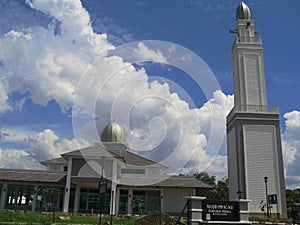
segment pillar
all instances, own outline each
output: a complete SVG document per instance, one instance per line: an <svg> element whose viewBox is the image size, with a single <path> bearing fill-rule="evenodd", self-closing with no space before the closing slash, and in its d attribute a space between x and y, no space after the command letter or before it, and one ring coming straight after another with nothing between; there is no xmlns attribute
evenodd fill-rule
<svg viewBox="0 0 300 225"><path fill-rule="evenodd" d="M116 192L116 201L115 210L115 214L118 215L119 214L119 210L120 196L120 189L117 189Z"/></svg>
<svg viewBox="0 0 300 225"><path fill-rule="evenodd" d="M112 185L111 192L110 211L110 215L114 215L115 214L116 198L116 190L117 174L117 164L116 160L113 160L112 165Z"/></svg>
<svg viewBox="0 0 300 225"><path fill-rule="evenodd" d="M90 194L89 196L90 189L88 189L86 193L86 205L85 210L88 211L89 209L89 198Z"/></svg>
<svg viewBox="0 0 300 225"><path fill-rule="evenodd" d="M237 199L239 200L235 200L238 202L239 206L240 222L245 223L249 223L249 202L251 202L251 200L243 199Z"/></svg>
<svg viewBox="0 0 300 225"><path fill-rule="evenodd" d="M37 197L38 189L38 185L34 185L34 189L33 198L31 211L35 211L36 207Z"/></svg>
<svg viewBox="0 0 300 225"><path fill-rule="evenodd" d="M69 203L71 184L71 179L72 163L72 158L69 158L68 161L68 166L66 182L65 190L64 195L63 212L65 212L65 213L69 211Z"/></svg>
<svg viewBox="0 0 300 225"><path fill-rule="evenodd" d="M132 204L133 194L133 190L131 187L128 191L128 215L131 215L132 213Z"/></svg>
<svg viewBox="0 0 300 225"><path fill-rule="evenodd" d="M0 209L4 209L7 197L8 188L8 184L7 183L3 183L1 191L0 207Z"/></svg>
<svg viewBox="0 0 300 225"><path fill-rule="evenodd" d="M81 187L77 185L76 188L75 194L74 209L74 213L78 213L80 205L80 195Z"/></svg>
<svg viewBox="0 0 300 225"><path fill-rule="evenodd" d="M159 204L161 204L160 209L161 212L164 212L164 191L162 188L160 191L160 199L161 203Z"/></svg>
<svg viewBox="0 0 300 225"><path fill-rule="evenodd" d="M21 192L20 190L19 202L18 200L17 205L19 205L19 207L22 203L22 201L24 193L24 187L22 186L20 186Z"/></svg>
<svg viewBox="0 0 300 225"><path fill-rule="evenodd" d="M202 203L206 198L207 197L189 196L185 196L187 197L183 197L188 201L187 215L188 219L187 224L190 225L198 225L204 222L202 217L203 211L203 207Z"/></svg>

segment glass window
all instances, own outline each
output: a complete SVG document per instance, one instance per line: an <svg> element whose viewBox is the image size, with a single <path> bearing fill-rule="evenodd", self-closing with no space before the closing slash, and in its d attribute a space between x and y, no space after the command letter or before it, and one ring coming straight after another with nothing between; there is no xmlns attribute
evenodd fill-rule
<svg viewBox="0 0 300 225"><path fill-rule="evenodd" d="M128 190L122 190L121 188L120 192L119 209L119 214L127 214L128 212Z"/></svg>
<svg viewBox="0 0 300 225"><path fill-rule="evenodd" d="M145 191L133 191L132 208L132 213L135 214L144 214L145 212Z"/></svg>

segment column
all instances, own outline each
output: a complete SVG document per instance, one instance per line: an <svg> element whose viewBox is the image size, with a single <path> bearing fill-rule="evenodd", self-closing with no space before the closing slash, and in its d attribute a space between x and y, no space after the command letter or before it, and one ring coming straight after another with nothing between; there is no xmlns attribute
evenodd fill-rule
<svg viewBox="0 0 300 225"><path fill-rule="evenodd" d="M206 199L206 197L190 196L185 196L187 197L183 197L188 200L187 217L188 221L187 222L188 225L199 225L199 224L204 222L202 216L203 210L202 206L202 202Z"/></svg>
<svg viewBox="0 0 300 225"><path fill-rule="evenodd" d="M116 160L113 159L112 164L112 187L111 192L110 211L110 215L114 215L115 214L116 198L116 190L117 174L117 164Z"/></svg>
<svg viewBox="0 0 300 225"><path fill-rule="evenodd" d="M34 188L33 199L32 203L32 207L31 211L35 211L36 207L37 197L38 189L38 185L35 185Z"/></svg>
<svg viewBox="0 0 300 225"><path fill-rule="evenodd" d="M68 161L68 166L66 182L65 190L64 195L63 212L67 213L69 210L69 203L71 183L71 179L72 163L72 158L69 158Z"/></svg>
<svg viewBox="0 0 300 225"><path fill-rule="evenodd" d="M132 204L133 194L133 190L134 189L130 188L128 190L128 215L131 215L132 213Z"/></svg>
<svg viewBox="0 0 300 225"><path fill-rule="evenodd" d="M251 201L252 200L244 199L237 199L239 200L235 200L238 202L239 206L240 222L242 222L246 224L247 223L249 224L250 223L248 219L249 217L249 210L248 205Z"/></svg>
<svg viewBox="0 0 300 225"><path fill-rule="evenodd" d="M161 202L160 205L161 203L160 210L162 212L164 212L164 191L162 188L160 191L160 196Z"/></svg>
<svg viewBox="0 0 300 225"><path fill-rule="evenodd" d="M21 192L20 190L19 202L18 200L17 205L19 205L19 207L22 203L22 201L24 193L24 187L22 186L20 186Z"/></svg>
<svg viewBox="0 0 300 225"><path fill-rule="evenodd" d="M86 196L86 207L85 208L87 212L89 209L89 195L90 189L87 189Z"/></svg>
<svg viewBox="0 0 300 225"><path fill-rule="evenodd" d="M74 207L74 213L78 213L80 205L80 195L81 187L77 185L76 186L75 196Z"/></svg>
<svg viewBox="0 0 300 225"><path fill-rule="evenodd" d="M119 210L120 196L120 189L117 188L116 193L116 199L115 210L115 214L118 215L119 214Z"/></svg>
<svg viewBox="0 0 300 225"><path fill-rule="evenodd" d="M8 188L8 184L7 183L3 183L1 191L0 207L0 209L4 209L7 197Z"/></svg>

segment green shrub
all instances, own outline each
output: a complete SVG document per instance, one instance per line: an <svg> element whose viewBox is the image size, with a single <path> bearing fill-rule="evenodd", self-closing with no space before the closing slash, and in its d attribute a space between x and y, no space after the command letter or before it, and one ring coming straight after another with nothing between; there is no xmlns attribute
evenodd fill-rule
<svg viewBox="0 0 300 225"><path fill-rule="evenodd" d="M33 223L38 223L47 225L52 223L53 216L53 212L27 212L23 211L5 210L0 210L0 222L15 222L16 225L20 223L32 224ZM99 224L99 216L84 215L76 214L65 214L56 212L54 217L55 221L54 222L61 225L66 224ZM137 218L135 217L130 217L113 217L113 225L132 225L136 224ZM102 223L110 222L110 216L102 216Z"/></svg>

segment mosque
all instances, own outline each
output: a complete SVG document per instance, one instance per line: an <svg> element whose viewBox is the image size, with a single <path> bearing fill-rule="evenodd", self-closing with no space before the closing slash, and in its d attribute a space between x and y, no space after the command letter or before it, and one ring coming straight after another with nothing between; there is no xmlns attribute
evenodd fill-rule
<svg viewBox="0 0 300 225"><path fill-rule="evenodd" d="M186 202L183 196L201 196L204 190L211 187L194 177L182 176L168 176L168 167L132 153L126 144L123 128L115 123L110 123L101 133L101 143L87 148L76 150L62 154L60 158L48 160L41 163L48 169L44 171L16 170L0 169L0 209L29 209L33 211L54 208L63 212L81 212L100 211L100 204L103 212L114 214L138 214L158 211L170 213L180 213ZM236 35L232 48L232 57L234 88L234 107L227 116L227 136L229 185L230 199L242 199L249 200L249 215L262 215L260 204L265 201L268 211L286 217L286 201L278 107L267 105L262 42L261 38L257 36L250 10L247 5L242 2L238 6L236 12L236 28L230 32ZM269 201L270 196L274 201Z"/></svg>
<svg viewBox="0 0 300 225"><path fill-rule="evenodd" d="M60 158L53 159L41 162L47 168L46 171L13 170L5 169L0 169L1 196L0 205L0 209L25 209L34 211L49 210L53 209L65 212L72 212L76 213L81 212L99 212L101 207L103 213L109 213L114 215L123 214L129 215L136 214L141 214L159 211L175 214L181 213L186 203L184 196L192 196L199 195L210 186L193 177L185 176L169 176L167 167L155 162L132 153L125 143L125 137L123 128L117 123L112 122L105 127L101 134L101 139L102 143L89 147L61 154Z"/></svg>

